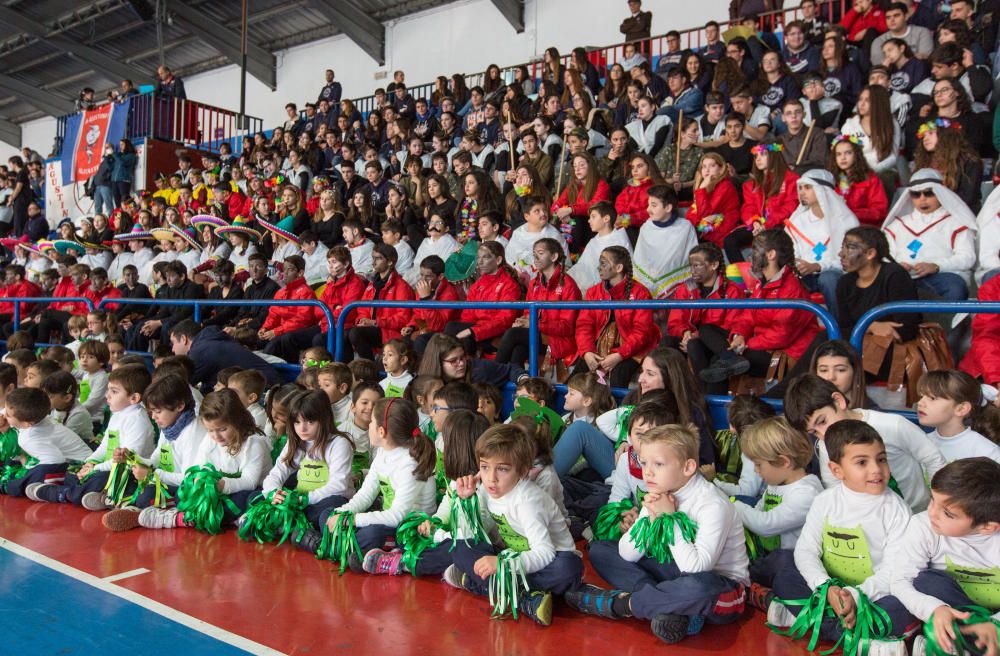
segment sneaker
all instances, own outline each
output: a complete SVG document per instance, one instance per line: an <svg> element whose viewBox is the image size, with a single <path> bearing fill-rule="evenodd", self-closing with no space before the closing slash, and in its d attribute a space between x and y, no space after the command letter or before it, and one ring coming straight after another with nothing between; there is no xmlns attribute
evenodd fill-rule
<svg viewBox="0 0 1000 656"><path fill-rule="evenodd" d="M313 528L309 528L293 536L292 541L295 546L304 551L315 554L318 550L322 539L321 533Z"/></svg>
<svg viewBox="0 0 1000 656"><path fill-rule="evenodd" d="M911 656L926 656L926 638L922 635L917 635L914 640L911 652Z"/></svg>
<svg viewBox="0 0 1000 656"><path fill-rule="evenodd" d="M751 606L765 612L767 612L771 603L776 596L772 589L756 583L751 583L747 593L747 603Z"/></svg>
<svg viewBox="0 0 1000 656"><path fill-rule="evenodd" d="M781 629L785 629L792 626L796 620L796 616L783 604L774 599L769 605L767 611L767 623L773 626Z"/></svg>
<svg viewBox="0 0 1000 656"><path fill-rule="evenodd" d="M750 362L744 358L731 351L725 351L714 359L709 366L699 372L699 377L703 382L712 384L726 382L730 377L745 374L750 368Z"/></svg>
<svg viewBox="0 0 1000 656"><path fill-rule="evenodd" d="M355 573L360 574L365 573L362 562L358 555L352 552L348 558L348 566L351 571Z"/></svg>
<svg viewBox="0 0 1000 656"><path fill-rule="evenodd" d="M120 509L113 510L105 514L102 518L102 524L109 530L115 532L121 532L131 530L140 526L139 516L141 512L139 508L133 507L129 507Z"/></svg>
<svg viewBox="0 0 1000 656"><path fill-rule="evenodd" d="M619 615L614 612L612 606L615 598L626 593L621 590L606 590L590 584L585 584L576 590L565 593L564 600L568 606L582 613L612 619L620 619Z"/></svg>
<svg viewBox="0 0 1000 656"><path fill-rule="evenodd" d="M372 549L366 554L362 563L362 567L364 571L370 574L396 576L404 573L402 563L403 552L399 551L386 552L380 549Z"/></svg>
<svg viewBox="0 0 1000 656"><path fill-rule="evenodd" d="M523 594L519 602L519 610L528 616L541 626L550 626L552 619L552 611L553 605L551 592L535 591Z"/></svg>
<svg viewBox="0 0 1000 656"><path fill-rule="evenodd" d="M138 521L140 526L151 529L171 529L176 527L176 520L179 511L175 508L163 509L154 507L150 507L142 510L139 514Z"/></svg>
<svg viewBox="0 0 1000 656"><path fill-rule="evenodd" d="M690 636L700 633L705 623L705 617L703 616L697 615L688 617L689 622L688 623L687 635Z"/></svg>
<svg viewBox="0 0 1000 656"><path fill-rule="evenodd" d="M467 590L466 582L466 574L459 569L455 564L451 564L444 572L441 579L448 585L454 588L462 590Z"/></svg>
<svg viewBox="0 0 1000 656"><path fill-rule="evenodd" d="M55 485L42 482L28 484L25 489L25 494L28 499L37 502L44 502L48 500L39 495L39 491L40 491L46 488L55 488Z"/></svg>
<svg viewBox="0 0 1000 656"><path fill-rule="evenodd" d="M903 640L886 640L872 639L868 646L868 656L907 656L907 650ZM862 651L864 645L859 645L858 656L863 656Z"/></svg>
<svg viewBox="0 0 1000 656"><path fill-rule="evenodd" d="M666 644L674 644L681 641L688 635L689 625L689 619L687 616L672 614L658 614L651 621L651 632Z"/></svg>
<svg viewBox="0 0 1000 656"><path fill-rule="evenodd" d="M84 494L81 500L81 505L86 509L92 511L104 511L111 507L104 492L89 492Z"/></svg>

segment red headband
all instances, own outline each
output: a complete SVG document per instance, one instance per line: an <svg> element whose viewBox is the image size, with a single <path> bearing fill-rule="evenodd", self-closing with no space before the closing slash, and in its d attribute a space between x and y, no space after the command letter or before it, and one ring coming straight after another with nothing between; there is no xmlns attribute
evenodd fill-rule
<svg viewBox="0 0 1000 656"><path fill-rule="evenodd" d="M383 429L384 427L388 433L387 422L387 416L390 408L393 403L396 399L395 397L389 399L383 414Z"/></svg>

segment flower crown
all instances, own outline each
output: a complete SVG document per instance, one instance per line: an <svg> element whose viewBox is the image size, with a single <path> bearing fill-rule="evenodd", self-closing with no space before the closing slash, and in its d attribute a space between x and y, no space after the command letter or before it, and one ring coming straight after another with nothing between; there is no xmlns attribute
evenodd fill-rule
<svg viewBox="0 0 1000 656"><path fill-rule="evenodd" d="M936 119L922 124L918 129L917 134L917 138L922 140L927 133L932 131L936 131L940 128L953 128L959 130L961 129L961 125L957 122L953 122L945 118L938 118Z"/></svg>
<svg viewBox="0 0 1000 656"><path fill-rule="evenodd" d="M862 140L856 135L837 134L833 139L831 145L831 150L841 143L849 143L863 148Z"/></svg>
<svg viewBox="0 0 1000 656"><path fill-rule="evenodd" d="M265 187L270 188L277 187L283 185L286 181L285 176L278 174L265 181Z"/></svg>
<svg viewBox="0 0 1000 656"><path fill-rule="evenodd" d="M783 145L778 143L770 143L766 144L758 144L751 149L752 154L757 155L766 152L779 153L783 151Z"/></svg>

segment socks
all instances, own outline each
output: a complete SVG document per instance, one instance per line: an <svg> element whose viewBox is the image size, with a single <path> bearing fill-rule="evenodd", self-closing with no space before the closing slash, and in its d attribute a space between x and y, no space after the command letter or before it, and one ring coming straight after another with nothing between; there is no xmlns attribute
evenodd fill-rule
<svg viewBox="0 0 1000 656"><path fill-rule="evenodd" d="M630 609L630 593L625 593L616 596L612 602L612 611L617 617L624 618L632 617L632 613Z"/></svg>
<svg viewBox="0 0 1000 656"><path fill-rule="evenodd" d="M175 526L181 528L185 528L186 526L184 519L184 512L178 512L175 519Z"/></svg>

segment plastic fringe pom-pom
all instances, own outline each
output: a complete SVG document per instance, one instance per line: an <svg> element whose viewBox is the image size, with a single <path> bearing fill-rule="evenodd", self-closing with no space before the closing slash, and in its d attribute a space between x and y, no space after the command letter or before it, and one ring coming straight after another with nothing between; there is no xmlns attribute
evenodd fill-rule
<svg viewBox="0 0 1000 656"><path fill-rule="evenodd" d="M497 571L489 579L489 601L493 607L492 618L500 618L510 613L516 620L520 596L529 590L523 566L520 559L520 552L506 549L497 556Z"/></svg>
<svg viewBox="0 0 1000 656"><path fill-rule="evenodd" d="M262 544L276 541L280 547L294 532L302 532L309 529L311 525L304 512L308 504L308 495L296 491L284 490L284 498L280 504L273 504L273 498L278 490L272 490L266 496L262 495L257 497L245 513L243 522L238 532L239 538L245 541L255 540Z"/></svg>
<svg viewBox="0 0 1000 656"><path fill-rule="evenodd" d="M223 478L237 478L239 474L229 474L218 471L211 463L200 466L193 466L186 471L184 479L178 491L178 500L177 509L184 513L185 522L193 526L198 530L214 535L220 534L224 508L228 508L233 514L239 514L239 508L226 496L217 490L216 484Z"/></svg>
<svg viewBox="0 0 1000 656"><path fill-rule="evenodd" d="M18 456L21 452L18 442L18 431L10 427L8 430L0 434L0 463L6 463Z"/></svg>
<svg viewBox="0 0 1000 656"><path fill-rule="evenodd" d="M990 612L981 606L972 605L961 607L956 610L967 612L971 615L965 620L957 620L953 623L955 636L954 643L954 652L947 651L938 644L934 631L933 622L930 620L924 624L923 633L926 640L926 656L961 656L982 653L967 636L961 632L961 627L979 624L991 624L1000 632L1000 622L992 618Z"/></svg>
<svg viewBox="0 0 1000 656"><path fill-rule="evenodd" d="M449 526L453 539L452 545L449 551L453 551L457 545L459 529L464 526L468 533L462 540L468 546L470 540L474 542L488 542L488 538L482 523L478 493L466 498L462 498L449 490L450 499L449 514Z"/></svg>
<svg viewBox="0 0 1000 656"><path fill-rule="evenodd" d="M619 540L622 535L620 524L622 520L622 515L635 507L630 498L626 498L619 501L606 504L600 509L592 526L592 530L595 540Z"/></svg>
<svg viewBox="0 0 1000 656"><path fill-rule="evenodd" d="M892 633L892 624L887 612L872 602L865 593L858 590L858 600L856 612L856 620L854 628L849 630L845 628L841 637L837 644L843 643L843 653L848 654L856 654L860 656L867 656L871 645L872 640L886 640Z"/></svg>
<svg viewBox="0 0 1000 656"><path fill-rule="evenodd" d="M39 462L33 458L28 458L27 462L22 464L20 461L13 461L6 466L2 468L2 474L0 474L0 492L7 494L7 487L10 482L26 476L31 468Z"/></svg>
<svg viewBox="0 0 1000 656"><path fill-rule="evenodd" d="M675 529L679 529L680 536L686 542L691 543L695 542L698 526L685 513L681 512L662 513L652 520L647 516L639 518L630 533L630 539L635 546L644 550L645 554L663 564L674 561L670 548L676 541Z"/></svg>
<svg viewBox="0 0 1000 656"><path fill-rule="evenodd" d="M422 512L412 512L399 524L396 534L397 545L403 549L402 562L410 573L414 573L416 565L422 554L425 550L434 546L433 531L442 526L441 520ZM419 531L419 527L426 521L431 522L431 535L425 537Z"/></svg>
<svg viewBox="0 0 1000 656"><path fill-rule="evenodd" d="M357 541L353 512L345 511L331 516L336 519L335 528L331 531L328 523L323 526L322 538L316 554L317 558L334 561L339 561L340 565L339 574L344 574L349 558L352 554L360 558L360 547Z"/></svg>

